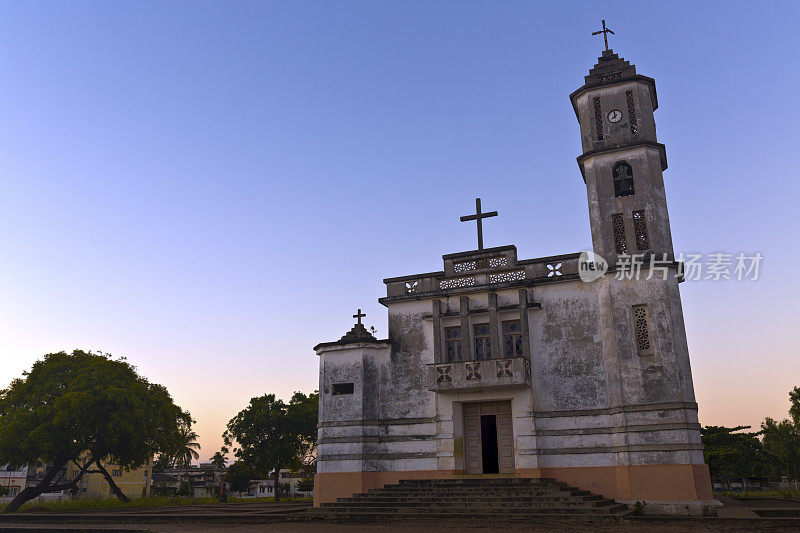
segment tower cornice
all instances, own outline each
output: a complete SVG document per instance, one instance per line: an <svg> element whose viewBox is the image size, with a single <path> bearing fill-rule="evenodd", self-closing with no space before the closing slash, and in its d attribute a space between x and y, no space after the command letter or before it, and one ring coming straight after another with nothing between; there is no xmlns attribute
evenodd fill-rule
<svg viewBox="0 0 800 533"><path fill-rule="evenodd" d="M667 169L667 161L665 144L651 141L642 141L642 142L609 148L599 149L588 151L577 157L577 161L585 184L586 183L585 168L584 164L587 159L601 154L619 152L628 150L639 147L648 147L655 148L659 151L661 164L661 168L662 172Z"/></svg>
<svg viewBox="0 0 800 533"><path fill-rule="evenodd" d="M597 89L634 82L639 82L647 85L650 93L654 112L658 106L655 80L650 77L636 74L632 76L610 80L591 85L585 84L570 94L570 98L576 116L580 121L580 117L577 105L577 99L583 94Z"/></svg>

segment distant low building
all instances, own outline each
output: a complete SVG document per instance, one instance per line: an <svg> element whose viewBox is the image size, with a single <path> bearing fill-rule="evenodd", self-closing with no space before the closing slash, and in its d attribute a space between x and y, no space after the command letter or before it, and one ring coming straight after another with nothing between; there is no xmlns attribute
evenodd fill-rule
<svg viewBox="0 0 800 533"><path fill-rule="evenodd" d="M758 491L770 490L771 486L770 479L764 476L739 476L726 478L712 477L712 484L713 490L718 492L727 491L737 492Z"/></svg>
<svg viewBox="0 0 800 533"><path fill-rule="evenodd" d="M42 481L45 475L54 467L42 464L34 466L28 465L27 470L26 487L35 487ZM51 492L42 494L30 501L34 502L67 500L73 497L72 491L66 490ZM63 468L54 478L53 483L60 483L66 481L66 468Z"/></svg>
<svg viewBox="0 0 800 533"><path fill-rule="evenodd" d="M151 458L142 468L127 471L113 464L107 464L103 465L124 495L131 499L151 496L150 495L153 462ZM99 473L88 473L77 483L78 489L74 496L78 499L97 499L116 498L104 476ZM73 479L77 474L78 468L72 463L67 470L67 479Z"/></svg>
<svg viewBox="0 0 800 533"><path fill-rule="evenodd" d="M170 482L160 476L159 486L171 484L175 489L176 493L179 489L181 483L188 482L192 488L192 496L198 498L217 495L221 481L227 469L211 463L201 463L198 465L191 465L188 467L175 467L164 469L163 474L178 481L176 482Z"/></svg>
<svg viewBox="0 0 800 533"><path fill-rule="evenodd" d="M7 465L0 468L0 486L4 489L0 495L0 501L11 499L18 495L26 486L28 470L27 466L16 468L11 468Z"/></svg>
<svg viewBox="0 0 800 533"><path fill-rule="evenodd" d="M313 478L313 474L310 475L297 472L292 472L287 469L281 469L279 478L281 485L288 485L288 491L285 487L281 492L281 496L298 497L313 497L313 491L303 491L299 490L298 485L303 479L308 479ZM251 480L249 489L247 495L249 497L275 497L274 478L270 474L270 479Z"/></svg>
<svg viewBox="0 0 800 533"><path fill-rule="evenodd" d="M162 473L154 473L152 477L151 496L159 496L170 497L176 495L180 486L180 479L174 476Z"/></svg>

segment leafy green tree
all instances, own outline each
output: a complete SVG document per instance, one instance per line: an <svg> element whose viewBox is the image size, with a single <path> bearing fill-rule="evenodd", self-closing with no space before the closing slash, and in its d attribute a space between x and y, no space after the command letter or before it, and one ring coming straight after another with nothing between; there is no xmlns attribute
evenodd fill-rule
<svg viewBox="0 0 800 533"><path fill-rule="evenodd" d="M319 392L315 391L307 396L299 392L295 392L290 402L291 416L295 419L297 431L302 440L299 464L296 462L293 466L307 474L316 472L316 450L318 430Z"/></svg>
<svg viewBox="0 0 800 533"><path fill-rule="evenodd" d="M313 478L304 478L299 481L296 486L297 491L302 492L309 492L313 491L314 487L314 482Z"/></svg>
<svg viewBox="0 0 800 533"><path fill-rule="evenodd" d="M275 500L280 501L281 488L279 478L281 468L295 468L301 466L302 462L316 442L316 429L318 414L318 396L317 392L307 395L296 391L288 404L276 398L274 393L251 399L249 405L230 420L223 436L226 446L231 446L236 442L233 452L238 459L257 471L274 474Z"/></svg>
<svg viewBox="0 0 800 533"><path fill-rule="evenodd" d="M153 473L162 473L168 468L172 466L174 461L172 457L166 453L161 452L158 456L154 462L153 469Z"/></svg>
<svg viewBox="0 0 800 533"><path fill-rule="evenodd" d="M764 452L762 444L758 437L761 432L741 432L751 426L726 427L722 426L706 426L701 429L701 439L704 446L704 457L712 476L727 479L738 476L760 476L765 475L769 472L770 464L768 457Z"/></svg>
<svg viewBox="0 0 800 533"><path fill-rule="evenodd" d="M790 401L789 418L779 422L771 418L766 418L761 425L764 449L773 461L773 474L781 477L785 476L791 479L800 479L800 388L794 387L789 393Z"/></svg>
<svg viewBox="0 0 800 533"><path fill-rule="evenodd" d="M226 466L227 460L223 452L219 451L213 455L210 459L211 464L220 468L225 468Z"/></svg>
<svg viewBox="0 0 800 533"><path fill-rule="evenodd" d="M177 492L177 496L190 497L194 497L194 490L191 483L185 480L180 482L179 488Z"/></svg>
<svg viewBox="0 0 800 533"><path fill-rule="evenodd" d="M789 393L791 405L790 404L789 414L796 428L800 428L800 387L794 387L792 391Z"/></svg>
<svg viewBox="0 0 800 533"><path fill-rule="evenodd" d="M230 491L239 493L247 491L249 488L251 480L260 478L260 475L250 467L241 461L235 461L227 470L224 480L229 486Z"/></svg>
<svg viewBox="0 0 800 533"><path fill-rule="evenodd" d="M156 454L172 447L179 434L179 425L190 423L190 416L175 404L164 386L150 383L123 359L115 360L108 355L76 350L71 353L61 352L47 355L0 393L0 463L14 466L46 463L49 467L39 484L23 489L6 508L4 512L14 512L27 501L44 493L66 490L77 490L77 483L85 474L95 472L102 474L114 494L123 501L128 500L103 465L111 463L125 470L140 468ZM76 473L70 480L62 475L69 464L74 464Z"/></svg>
<svg viewBox="0 0 800 533"><path fill-rule="evenodd" d="M762 440L764 449L772 460L772 474L781 477L785 476L791 479L800 479L800 433L794 422L788 419L778 422L771 418L766 418L761 425Z"/></svg>

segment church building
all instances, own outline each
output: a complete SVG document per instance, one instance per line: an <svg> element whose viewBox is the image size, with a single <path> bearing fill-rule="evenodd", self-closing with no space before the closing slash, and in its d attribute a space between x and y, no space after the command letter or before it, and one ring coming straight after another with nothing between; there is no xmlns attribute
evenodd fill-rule
<svg viewBox="0 0 800 533"><path fill-rule="evenodd" d="M586 188L594 254L606 261L590 262L580 252L523 260L513 245L483 248L482 221L496 212L483 213L478 199L476 214L461 219L478 225L478 249L444 255L442 271L385 278L386 295L378 300L388 309L388 339L377 339L362 326L360 309L355 327L336 342L323 342L314 348L320 359L320 401L315 506L406 479L443 479L470 476L552 478L625 504L640 501L682 509L714 504L709 471L705 465L679 289L681 265L675 260L663 176L667 166L665 146L657 141L654 113L658 105L654 79L638 74L634 66L607 48L570 99L578 120L583 153L576 159ZM641 262L638 276L619 276L633 258Z"/></svg>

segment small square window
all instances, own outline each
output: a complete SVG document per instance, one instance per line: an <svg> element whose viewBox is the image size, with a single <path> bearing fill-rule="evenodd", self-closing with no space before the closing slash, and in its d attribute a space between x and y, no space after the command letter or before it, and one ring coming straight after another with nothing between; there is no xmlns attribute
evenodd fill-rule
<svg viewBox="0 0 800 533"><path fill-rule="evenodd" d="M335 383L332 387L332 395L346 395L354 393L354 383Z"/></svg>

